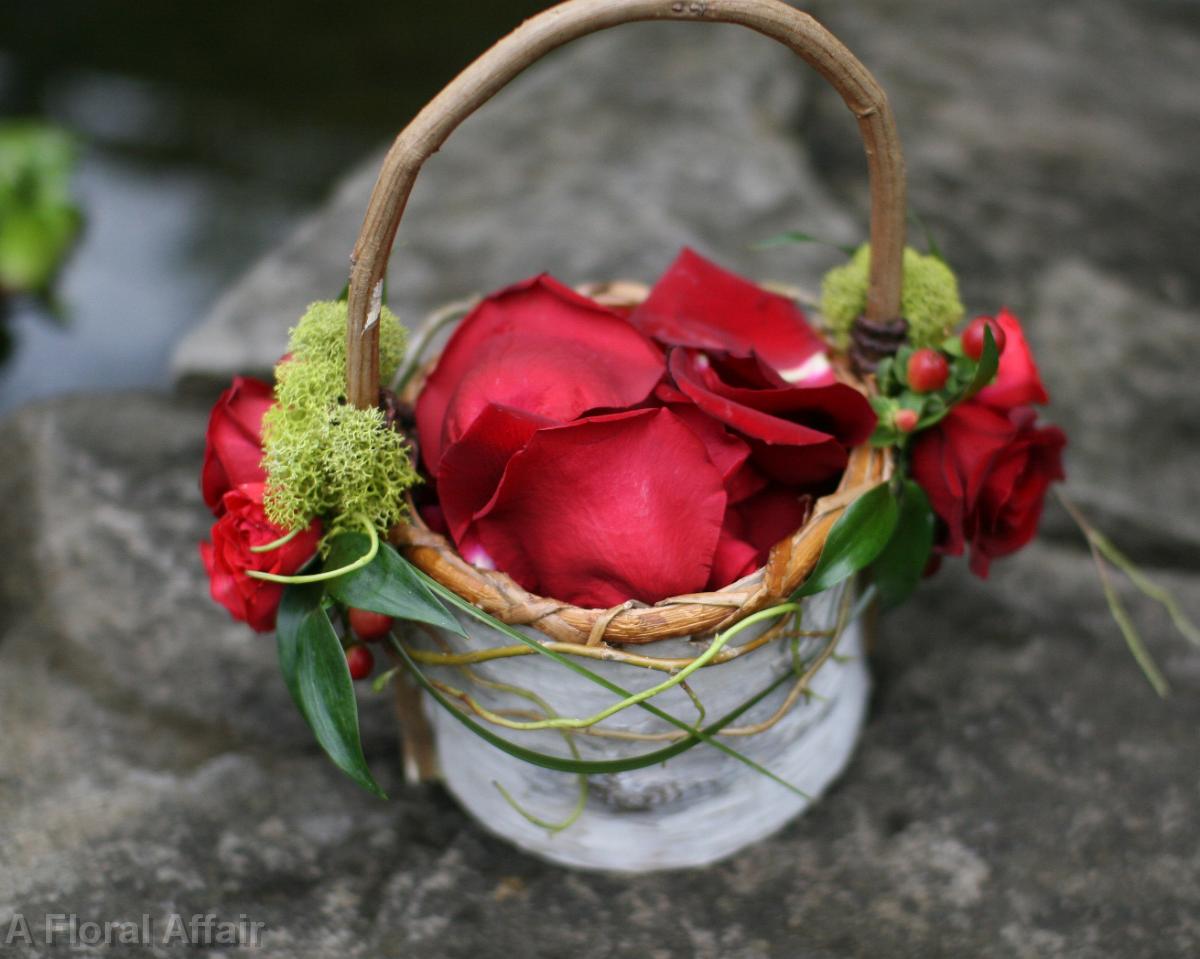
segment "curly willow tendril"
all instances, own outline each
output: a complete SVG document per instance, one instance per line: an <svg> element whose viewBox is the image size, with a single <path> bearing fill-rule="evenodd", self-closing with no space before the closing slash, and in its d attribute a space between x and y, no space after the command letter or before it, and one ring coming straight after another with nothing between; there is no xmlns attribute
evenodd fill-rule
<svg viewBox="0 0 1200 959"><path fill-rule="evenodd" d="M331 570L324 570L318 573L295 575L283 575L254 570L245 571L248 577L286 585L316 583L335 579L369 565L377 557L380 547L380 540L374 524L369 518L360 517L360 523L370 542L369 548L364 555L344 566Z"/></svg>
<svg viewBox="0 0 1200 959"><path fill-rule="evenodd" d="M614 662L672 673L690 664L696 657L655 657L632 652L604 643L592 646L566 641L545 641L542 646L555 653L607 662ZM446 646L440 652L407 646L405 650L409 656L422 665L454 667L477 664L499 659L536 655L537 651L527 646L517 644L455 653ZM835 629L814 630L786 629L789 620L785 619L754 639L738 646L727 646L704 665L708 668L732 661L768 644L783 636L795 640L833 638Z"/></svg>
<svg viewBox="0 0 1200 959"><path fill-rule="evenodd" d="M583 813L587 802L589 785L587 775L578 775L578 796L575 804L566 817L556 822L547 820L526 810L499 781L493 780L492 784L511 807L528 821L552 833L563 831L575 823ZM542 717L553 718L558 715L549 703L532 691L515 685L490 680L475 674L473 681L487 688L528 699L540 708ZM572 731L559 730L573 758L579 760L581 756Z"/></svg>
<svg viewBox="0 0 1200 959"><path fill-rule="evenodd" d="M716 636L707 649L672 677L654 686L626 698L589 717L579 718L558 717L531 721L512 721L479 705L480 714L494 723L511 729L524 731L544 729L581 729L590 727L630 707L646 701L680 684L719 653L728 641L744 629L761 621L795 612L801 607L796 603L783 603L755 613Z"/></svg>
<svg viewBox="0 0 1200 959"><path fill-rule="evenodd" d="M269 543L248 548L250 552L256 554L260 554L274 551L281 548L292 540L301 533L305 531L305 527L298 527L285 535Z"/></svg>
<svg viewBox="0 0 1200 959"><path fill-rule="evenodd" d="M871 588L852 606L852 591L846 591L839 606L836 624L832 630L820 632L828 640L816 655L806 662L796 661L795 668L797 679L776 711L759 723L723 729L717 735L724 737L747 737L764 732L778 723L795 705L801 696L812 695L809 685L821 667L834 656L841 636L845 629L873 599L874 592ZM476 715L493 724L513 728L512 720L529 719L539 721L542 717L530 711L516 710L489 711L469 694L448 684L434 680L434 684L440 691L464 704ZM641 733L603 728L593 725L574 729L574 733L601 738L642 742L674 742L685 738L687 734L679 730L656 733ZM466 666L459 666L460 670L475 684L488 688L500 688L497 684L480 676L478 672ZM789 635L798 640L811 637L799 630ZM506 684L505 688L519 695L529 692ZM778 612L778 606L761 612L764 616ZM693 697L697 709L703 710L701 704Z"/></svg>

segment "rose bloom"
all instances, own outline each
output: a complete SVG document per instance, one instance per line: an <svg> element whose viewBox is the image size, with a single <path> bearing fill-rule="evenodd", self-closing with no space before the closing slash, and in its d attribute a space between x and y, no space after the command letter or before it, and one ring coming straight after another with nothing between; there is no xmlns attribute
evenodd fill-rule
<svg viewBox="0 0 1200 959"><path fill-rule="evenodd" d="M205 503L216 515L220 515L224 494L240 484L263 482L267 478L261 464L263 454L261 435L262 418L275 401L271 385L257 379L239 376L234 378L231 386L223 392L212 409L206 433L206 444L201 479L202 492Z"/></svg>
<svg viewBox="0 0 1200 959"><path fill-rule="evenodd" d="M245 483L227 492L222 497L220 517L212 528L211 542L200 543L200 553L210 580L212 598L228 609L234 619L246 622L256 631L269 632L274 628L277 610L284 586L247 576L249 570L285 575L294 574L306 564L316 551L321 535L320 521L314 519L308 528L277 549L260 553L251 552L251 548L271 543L285 536L287 531L269 522L263 506L264 483Z"/></svg>
<svg viewBox="0 0 1200 959"><path fill-rule="evenodd" d="M1060 428L1036 425L1036 412L1030 404L1049 400L1017 317L1003 310L995 317L1006 333L1006 344L995 381L972 399L955 407L939 424L917 436L912 448L911 473L927 494L942 527L937 549L944 554L959 555L970 545L970 570L986 578L992 559L1013 553L1028 543L1036 533L1049 484L1063 479L1062 454L1067 438Z"/></svg>
<svg viewBox="0 0 1200 959"><path fill-rule="evenodd" d="M527 590L589 607L607 607L630 599L652 603L668 596L722 587L761 566L771 547L804 523L813 497L836 486L852 448L870 437L876 418L863 394L835 380L823 343L795 305L685 250L639 306L631 311L604 307L543 274L488 296L456 329L417 401L416 420L421 459L438 499L425 518L448 533L468 562L505 571Z"/></svg>

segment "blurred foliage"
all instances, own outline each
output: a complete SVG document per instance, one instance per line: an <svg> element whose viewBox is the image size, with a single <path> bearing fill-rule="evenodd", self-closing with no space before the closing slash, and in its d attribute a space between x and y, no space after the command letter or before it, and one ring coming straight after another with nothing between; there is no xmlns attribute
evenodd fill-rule
<svg viewBox="0 0 1200 959"><path fill-rule="evenodd" d="M59 268L74 244L82 225L82 215L70 192L70 183L78 152L75 140L62 130L30 121L0 123L0 297L20 293L47 295Z"/></svg>

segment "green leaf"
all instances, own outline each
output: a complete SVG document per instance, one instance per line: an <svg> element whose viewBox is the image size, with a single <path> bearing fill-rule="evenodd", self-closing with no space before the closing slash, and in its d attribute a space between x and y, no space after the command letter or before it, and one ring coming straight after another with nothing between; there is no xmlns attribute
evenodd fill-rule
<svg viewBox="0 0 1200 959"><path fill-rule="evenodd" d="M786 231L754 244L753 248L759 250L782 246L809 243L813 243L837 249L847 256L853 255L858 247L851 245L838 244L800 231Z"/></svg>
<svg viewBox="0 0 1200 959"><path fill-rule="evenodd" d="M894 357L890 356L885 356L879 363L876 369L876 381L881 392L885 394L891 394L890 384L893 372L894 361Z"/></svg>
<svg viewBox="0 0 1200 959"><path fill-rule="evenodd" d="M284 590L277 613L276 624L276 641L279 664L284 681L297 707L304 712L297 683L299 652L299 634L305 618L321 609L324 596L323 583L288 585ZM303 572L310 572L314 564L310 564Z"/></svg>
<svg viewBox="0 0 1200 959"><path fill-rule="evenodd" d="M944 339L938 346L938 350L955 358L961 358L965 356L961 340L961 334L952 334Z"/></svg>
<svg viewBox="0 0 1200 959"><path fill-rule="evenodd" d="M894 383L904 391L909 387L907 372L909 361L915 349L908 344L899 348L893 359L891 374Z"/></svg>
<svg viewBox="0 0 1200 959"><path fill-rule="evenodd" d="M375 560L365 567L330 581L326 589L333 598L344 604L405 620L430 624L465 636L462 626L446 609L444 605L416 575L412 566L390 546L382 543ZM334 540L324 568L335 569L348 564L369 549L369 538L361 533L343 533Z"/></svg>
<svg viewBox="0 0 1200 959"><path fill-rule="evenodd" d="M277 645L281 669L287 686L319 744L333 762L363 788L381 798L387 798L371 775L362 750L355 693L343 649L321 600L319 584L308 584L286 588L277 622Z"/></svg>
<svg viewBox="0 0 1200 959"><path fill-rule="evenodd" d="M794 595L796 598L815 594L836 585L872 563L886 546L897 523L898 505L887 483L882 483L856 499L843 513L830 532L816 567Z"/></svg>
<svg viewBox="0 0 1200 959"><path fill-rule="evenodd" d="M974 376L961 399L969 399L990 383L997 375L999 360L999 351L989 325L984 324L984 346Z"/></svg>
<svg viewBox="0 0 1200 959"><path fill-rule="evenodd" d="M932 549L935 527L935 518L927 497L922 488L911 478L904 483L897 524L889 542L872 566L873 577L884 609L894 608L904 602L918 585Z"/></svg>

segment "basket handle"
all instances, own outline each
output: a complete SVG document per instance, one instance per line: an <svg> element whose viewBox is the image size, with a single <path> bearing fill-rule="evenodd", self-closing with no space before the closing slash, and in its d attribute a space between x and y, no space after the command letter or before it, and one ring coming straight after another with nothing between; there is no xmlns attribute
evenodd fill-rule
<svg viewBox="0 0 1200 959"><path fill-rule="evenodd" d="M382 164L352 256L348 300L347 399L360 409L377 405L379 397L378 323L383 278L398 225L421 165L441 146L456 127L532 63L571 40L627 22L661 20L737 23L788 46L835 88L858 121L867 159L871 197L871 257L866 314L868 320L887 321L899 318L906 208L903 155L896 126L886 95L870 73L847 48L813 18L780 0L570 0L531 18L472 63L421 110L396 139Z"/></svg>

